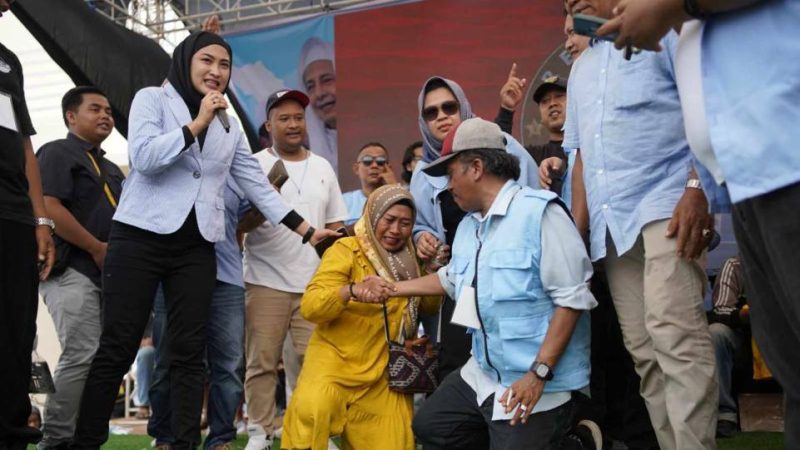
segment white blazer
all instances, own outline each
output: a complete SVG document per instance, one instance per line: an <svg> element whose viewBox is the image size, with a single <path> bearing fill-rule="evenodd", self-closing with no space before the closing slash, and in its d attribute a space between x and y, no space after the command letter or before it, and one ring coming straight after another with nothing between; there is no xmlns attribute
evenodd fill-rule
<svg viewBox="0 0 800 450"><path fill-rule="evenodd" d="M131 105L128 136L130 173L126 181L114 220L160 234L177 232L194 206L200 232L205 239L212 242L221 241L225 236L225 221L224 187L229 172L250 201L273 225L278 224L291 210L268 182L266 176L248 148L245 136L232 116L230 134L226 132L216 119L209 125L202 152L197 141L184 151L185 142L182 127L192 121L188 108L174 87L168 83L161 87L148 87L138 91Z"/></svg>

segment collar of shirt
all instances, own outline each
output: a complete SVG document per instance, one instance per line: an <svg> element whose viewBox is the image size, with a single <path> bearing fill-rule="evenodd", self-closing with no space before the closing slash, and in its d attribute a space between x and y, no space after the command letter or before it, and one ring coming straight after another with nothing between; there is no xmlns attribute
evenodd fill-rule
<svg viewBox="0 0 800 450"><path fill-rule="evenodd" d="M107 153L101 149L96 147L90 143L84 140L73 133L69 132L66 138L78 144L81 149L85 151L90 152L96 157L102 157Z"/></svg>
<svg viewBox="0 0 800 450"><path fill-rule="evenodd" d="M496 196L492 204L487 212L486 216L481 215L479 210L470 214L479 222L483 222L492 216L505 216L509 206L514 196L522 187L514 180L508 180L503 186Z"/></svg>

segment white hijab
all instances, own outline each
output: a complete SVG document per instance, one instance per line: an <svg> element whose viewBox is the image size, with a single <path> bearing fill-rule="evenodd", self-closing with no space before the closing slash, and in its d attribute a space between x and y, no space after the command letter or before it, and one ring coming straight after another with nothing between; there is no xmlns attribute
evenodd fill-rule
<svg viewBox="0 0 800 450"><path fill-rule="evenodd" d="M337 130L327 128L322 120L318 116L310 103L306 109L306 123L310 150L328 161L338 174ZM322 40L316 36L307 39L301 50L298 72L300 79L300 85L305 92L305 84L303 78L306 68L313 62L321 60L331 60L335 71L335 56L333 44Z"/></svg>

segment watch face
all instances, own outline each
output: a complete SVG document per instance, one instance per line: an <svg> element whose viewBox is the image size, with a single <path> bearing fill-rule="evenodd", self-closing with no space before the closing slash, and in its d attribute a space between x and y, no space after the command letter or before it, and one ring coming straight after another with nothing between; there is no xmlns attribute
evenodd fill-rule
<svg viewBox="0 0 800 450"><path fill-rule="evenodd" d="M536 368L536 375L540 377L541 378L546 378L549 372L548 367L542 364L539 364Z"/></svg>

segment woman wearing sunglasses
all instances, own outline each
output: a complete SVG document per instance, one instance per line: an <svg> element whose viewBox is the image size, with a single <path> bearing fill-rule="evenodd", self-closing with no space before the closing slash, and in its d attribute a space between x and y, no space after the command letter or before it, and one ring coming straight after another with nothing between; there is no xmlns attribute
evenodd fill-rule
<svg viewBox="0 0 800 450"><path fill-rule="evenodd" d="M354 174L360 179L361 188L343 194L349 217L345 221L346 226L351 227L360 218L369 195L378 188L385 185L396 184L397 180L388 159L388 152L384 146L377 142L371 142L362 146L352 167Z"/></svg>
<svg viewBox="0 0 800 450"><path fill-rule="evenodd" d="M410 189L418 208L414 228L414 239L416 243L418 256L429 264L429 269L435 269L449 258L449 247L452 243L459 223L465 214L455 203L447 188L448 180L446 176L438 177L429 176L420 170L439 157L445 136L464 120L474 117L470 104L462 88L454 81L435 76L425 82L418 98L419 114L418 121L423 143L423 160L416 165L410 184ZM443 327L441 332L442 348L440 355L440 380L469 360L471 346L470 339L461 326L449 324L455 302L447 297L443 303L439 325ZM506 140L506 151L519 159L521 172L518 183L539 189L536 163L523 147L509 133L503 133ZM436 336L436 330L426 330L427 335ZM495 121L499 124L502 114Z"/></svg>

